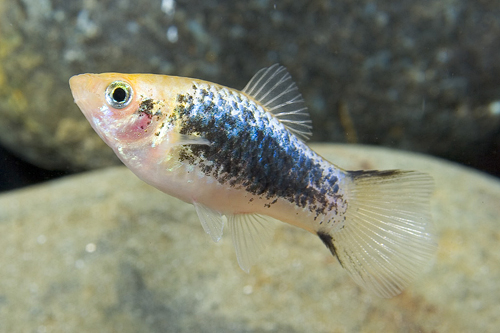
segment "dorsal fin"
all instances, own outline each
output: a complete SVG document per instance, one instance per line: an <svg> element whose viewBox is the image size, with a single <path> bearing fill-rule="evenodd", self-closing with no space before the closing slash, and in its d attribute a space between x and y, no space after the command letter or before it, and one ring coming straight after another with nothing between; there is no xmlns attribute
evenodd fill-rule
<svg viewBox="0 0 500 333"><path fill-rule="evenodd" d="M309 139L312 133L311 121L303 99L295 83L286 69L278 64L262 69L255 74L242 91L252 97L262 105L265 109L273 114L285 127L304 141Z"/></svg>

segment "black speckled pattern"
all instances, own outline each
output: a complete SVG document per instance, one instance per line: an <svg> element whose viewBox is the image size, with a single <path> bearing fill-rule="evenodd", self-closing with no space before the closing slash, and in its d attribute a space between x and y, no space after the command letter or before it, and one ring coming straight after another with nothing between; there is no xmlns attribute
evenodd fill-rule
<svg viewBox="0 0 500 333"><path fill-rule="evenodd" d="M301 141L288 131L272 116L242 94L223 88L206 85L193 85L193 91L177 97L178 104L172 118L179 126L181 134L198 135L210 141L212 145L186 145L179 153L180 160L199 167L205 175L214 177L219 183L242 189L269 200L269 206L276 202L276 198L284 198L302 208L307 208L316 213L316 217L336 208L340 197L337 174L332 166L325 163Z"/></svg>

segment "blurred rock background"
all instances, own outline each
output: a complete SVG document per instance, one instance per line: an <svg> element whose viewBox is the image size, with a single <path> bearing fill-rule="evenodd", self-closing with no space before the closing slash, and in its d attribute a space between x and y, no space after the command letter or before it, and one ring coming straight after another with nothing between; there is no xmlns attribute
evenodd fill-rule
<svg viewBox="0 0 500 333"><path fill-rule="evenodd" d="M289 69L309 107L314 127L313 141L343 142L373 144L432 154L500 175L500 63L498 59L500 40L500 2L455 0L392 1L256 0L247 1L129 0L120 1L0 0L0 144L11 154L38 167L56 171L48 172L26 166L30 182L76 171L120 163L98 137L73 103L68 84L69 77L77 73L114 71L154 73L196 77L241 89L258 69L279 62ZM0 182L5 190L22 162L8 163L0 155Z"/></svg>

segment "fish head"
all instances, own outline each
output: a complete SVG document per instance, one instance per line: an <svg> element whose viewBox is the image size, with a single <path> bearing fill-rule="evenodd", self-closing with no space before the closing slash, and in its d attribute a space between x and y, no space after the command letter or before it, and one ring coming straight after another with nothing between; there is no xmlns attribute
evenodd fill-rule
<svg viewBox="0 0 500 333"><path fill-rule="evenodd" d="M69 83L75 102L100 137L112 148L133 146L145 141L151 141L151 137L157 132L159 125L169 111L163 100L155 98L156 94L156 86L147 75L108 73L103 74L84 74L73 76Z"/></svg>

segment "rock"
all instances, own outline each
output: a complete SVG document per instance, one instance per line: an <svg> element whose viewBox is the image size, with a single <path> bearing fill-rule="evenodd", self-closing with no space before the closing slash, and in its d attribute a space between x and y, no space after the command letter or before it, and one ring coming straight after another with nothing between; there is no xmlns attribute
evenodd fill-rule
<svg viewBox="0 0 500 333"><path fill-rule="evenodd" d="M436 188L431 204L439 242L439 249L434 262L402 295L387 300L374 297L355 285L316 236L285 224L280 225L264 257L247 275L239 269L230 239L227 235L216 245L201 228L193 207L157 191L139 180L122 166L62 179L0 196L0 261L3 273L0 288L0 331L50 331L190 332L222 332L280 331L293 332L370 331L494 331L500 323L499 282L500 277L498 217L500 213L500 183L495 179L475 171L433 158L364 146L314 145L319 153L345 168L415 169L428 172L435 178Z"/></svg>
<svg viewBox="0 0 500 333"><path fill-rule="evenodd" d="M345 142L373 143L434 154L498 173L499 155L495 153L500 145L500 92L497 84L500 73L498 62L500 28L496 19L500 14L500 2L453 0L424 3L411 0L353 1L280 1L254 0L242 2L206 0L193 7L189 1L157 1L155 5L145 0L126 0L119 3L23 0L0 2L0 142L18 155L46 168L92 168L117 163L117 159L93 132L72 101L68 86L69 76L84 72L145 72L197 77L241 89L258 69L280 61L290 70L311 111L315 140Z"/></svg>

